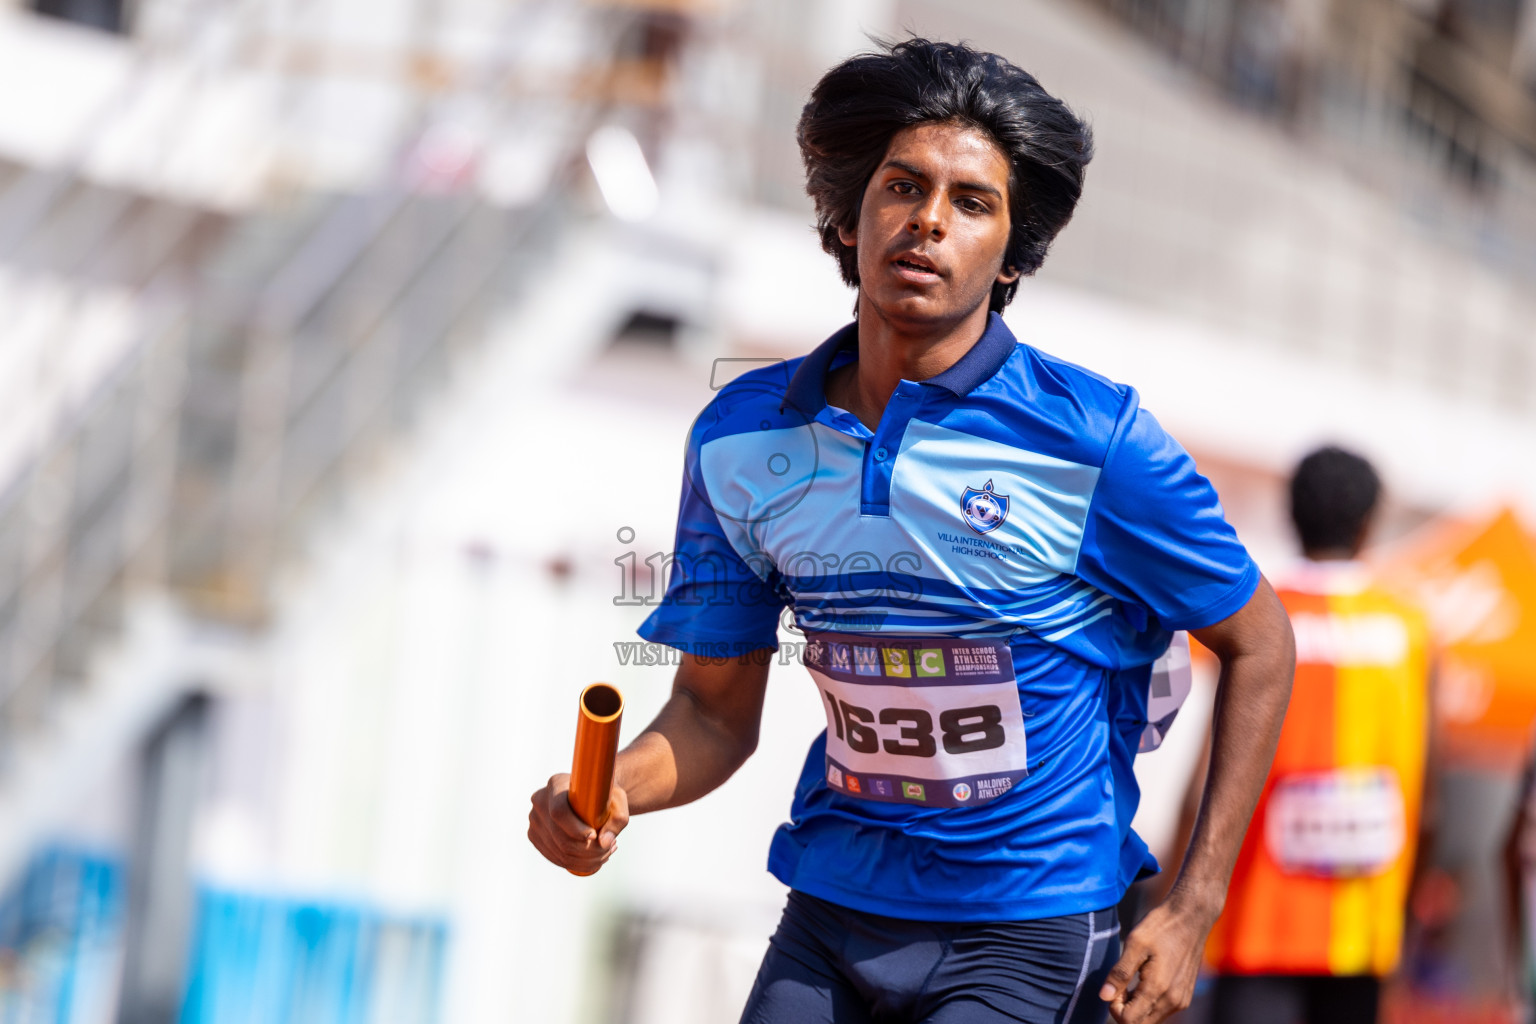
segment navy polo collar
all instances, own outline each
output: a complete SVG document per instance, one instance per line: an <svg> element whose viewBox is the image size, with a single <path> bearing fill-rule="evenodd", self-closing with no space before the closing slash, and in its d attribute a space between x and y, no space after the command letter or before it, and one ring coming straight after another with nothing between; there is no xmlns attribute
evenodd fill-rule
<svg viewBox="0 0 1536 1024"><path fill-rule="evenodd" d="M991 312L982 336L953 366L921 383L943 387L963 399L999 371L1015 348L1016 340L998 313ZM844 351L857 351L858 326L856 321L840 329L805 357L790 381L784 400L808 416L815 416L826 406L825 379L837 355Z"/></svg>

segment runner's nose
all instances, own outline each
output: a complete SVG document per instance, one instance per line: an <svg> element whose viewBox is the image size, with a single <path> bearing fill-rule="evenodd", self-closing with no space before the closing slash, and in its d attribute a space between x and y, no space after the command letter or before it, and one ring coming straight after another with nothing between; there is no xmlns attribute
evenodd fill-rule
<svg viewBox="0 0 1536 1024"><path fill-rule="evenodd" d="M908 224L908 230L915 235L931 234L936 239L944 235L941 198L936 192L929 195L926 200L914 210Z"/></svg>

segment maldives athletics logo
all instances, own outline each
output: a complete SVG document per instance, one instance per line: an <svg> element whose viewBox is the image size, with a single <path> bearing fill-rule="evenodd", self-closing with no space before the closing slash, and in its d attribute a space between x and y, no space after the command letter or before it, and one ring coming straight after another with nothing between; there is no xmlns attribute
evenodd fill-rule
<svg viewBox="0 0 1536 1024"><path fill-rule="evenodd" d="M981 490L967 487L961 495L962 516L969 527L979 534L989 533L1003 524L1008 513L1010 500L1008 496L995 493L993 489L993 481L989 479Z"/></svg>

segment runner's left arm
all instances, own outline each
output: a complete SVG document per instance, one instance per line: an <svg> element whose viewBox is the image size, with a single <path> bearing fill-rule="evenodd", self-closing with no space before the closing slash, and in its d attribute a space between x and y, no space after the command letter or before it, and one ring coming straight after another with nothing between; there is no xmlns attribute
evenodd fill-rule
<svg viewBox="0 0 1536 1024"><path fill-rule="evenodd" d="M1220 914L1243 839L1272 762L1288 701L1294 670L1294 643L1287 615L1269 583L1263 579L1243 609L1214 625L1191 632L1220 659L1222 670L1213 717L1209 767L1200 808L1183 865L1166 899L1150 912L1127 938L1122 956L1111 971L1100 994L1120 1024L1153 1024L1188 1006L1199 970L1205 939Z"/></svg>

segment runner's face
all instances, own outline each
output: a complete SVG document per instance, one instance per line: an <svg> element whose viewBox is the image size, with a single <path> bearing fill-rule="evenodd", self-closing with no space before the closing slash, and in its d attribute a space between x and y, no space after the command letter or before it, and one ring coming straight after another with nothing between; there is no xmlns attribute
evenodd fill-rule
<svg viewBox="0 0 1536 1024"><path fill-rule="evenodd" d="M839 231L843 244L856 246L861 293L888 322L913 326L959 320L987 303L994 282L1013 282L1020 275L1002 266L1011 230L1007 193L1010 165L1002 150L982 131L946 123L926 123L902 130L891 139L885 158L866 187L856 232Z"/></svg>

